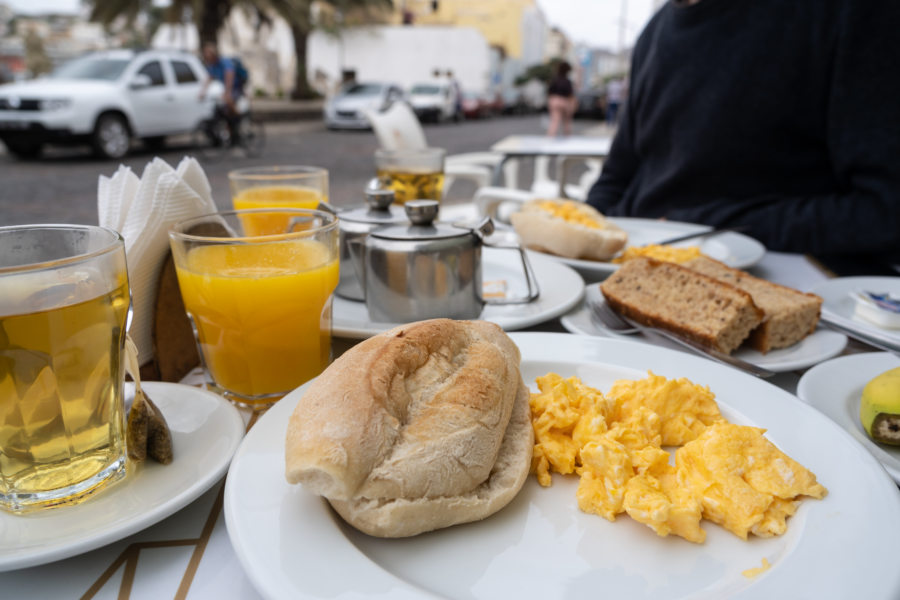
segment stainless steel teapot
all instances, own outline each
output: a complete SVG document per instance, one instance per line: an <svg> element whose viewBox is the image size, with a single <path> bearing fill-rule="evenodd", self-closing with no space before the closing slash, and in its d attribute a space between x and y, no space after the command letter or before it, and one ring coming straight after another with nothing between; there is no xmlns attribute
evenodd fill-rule
<svg viewBox="0 0 900 600"><path fill-rule="evenodd" d="M493 223L488 217L473 225L435 223L439 208L435 200L414 200L406 203L404 209L411 224L382 227L370 232L364 242L350 242L356 249L350 255L359 261L369 318L375 321L400 323L442 317L461 319L477 319L486 304L518 304L531 302L539 296L538 284L524 250L518 245L505 245L489 243L484 239L494 231ZM498 247L518 251L527 288L527 295L516 298L485 298L482 289L482 246Z"/></svg>

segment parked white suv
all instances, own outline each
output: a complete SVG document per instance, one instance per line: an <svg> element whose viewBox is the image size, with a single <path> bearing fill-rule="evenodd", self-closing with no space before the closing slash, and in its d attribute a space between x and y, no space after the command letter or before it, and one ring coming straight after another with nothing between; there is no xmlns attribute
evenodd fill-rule
<svg viewBox="0 0 900 600"><path fill-rule="evenodd" d="M89 144L101 157L120 158L128 152L132 139L139 138L151 144L163 144L165 136L193 131L201 121L210 117L214 109L214 100L199 101L201 87L207 76L205 68L197 57L183 52L114 50L89 54L66 63L49 75L36 80L0 85L0 138L11 153L23 158L38 156L45 144Z"/></svg>

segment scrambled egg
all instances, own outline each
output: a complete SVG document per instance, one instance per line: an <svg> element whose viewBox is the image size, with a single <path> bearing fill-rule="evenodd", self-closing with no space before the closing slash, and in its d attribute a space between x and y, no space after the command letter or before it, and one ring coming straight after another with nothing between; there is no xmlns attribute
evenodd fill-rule
<svg viewBox="0 0 900 600"><path fill-rule="evenodd" d="M649 244L644 246L638 246L626 247L620 255L612 260L613 263L622 263L634 258L645 256L668 262L683 263L702 255L699 246L676 247L665 245L653 244Z"/></svg>
<svg viewBox="0 0 900 600"><path fill-rule="evenodd" d="M719 524L744 540L750 532L763 538L782 534L786 529L786 519L797 510L800 496L823 498L827 492L811 472L779 450L764 437L762 429L731 424L722 417L711 391L684 378L670 380L650 372L647 378L637 381L617 380L606 395L573 377L566 379L552 372L536 380L540 392L531 395L532 420L535 436L532 470L542 487L552 485L551 472L580 475L576 496L579 508L612 521L622 512L653 529L659 536L674 534L696 543L705 541L705 531L699 526L702 517ZM663 446L681 446L675 453L675 465Z"/></svg>
<svg viewBox="0 0 900 600"><path fill-rule="evenodd" d="M602 229L606 226L603 217L599 214L593 215L594 211L593 208L583 203L569 200L544 200L537 204L538 208L554 216L570 223L578 224L591 229Z"/></svg>

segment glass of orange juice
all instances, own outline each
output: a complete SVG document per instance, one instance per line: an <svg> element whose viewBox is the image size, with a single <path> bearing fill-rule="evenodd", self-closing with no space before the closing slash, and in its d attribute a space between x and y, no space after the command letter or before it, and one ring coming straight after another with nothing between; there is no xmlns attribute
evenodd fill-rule
<svg viewBox="0 0 900 600"><path fill-rule="evenodd" d="M0 508L15 513L77 502L125 477L127 468L123 390L124 371L123 352L130 297L123 238L116 232L102 227L75 225L33 225L0 228Z"/></svg>
<svg viewBox="0 0 900 600"><path fill-rule="evenodd" d="M327 203L329 198L328 173L325 169L312 166L300 166L283 165L275 166L253 167L233 170L228 173L233 206L235 210L258 208L299 208L316 209L320 203ZM255 224L261 217L256 215L251 218L255 221L247 224L247 234L256 234ZM279 221L278 223L258 225L260 231L287 225Z"/></svg>
<svg viewBox="0 0 900 600"><path fill-rule="evenodd" d="M339 273L338 219L331 213L308 209L285 208L271 209L263 208L221 212L176 223L169 234L181 295L195 334L208 385L239 405L262 409L320 373L331 361L332 300Z"/></svg>

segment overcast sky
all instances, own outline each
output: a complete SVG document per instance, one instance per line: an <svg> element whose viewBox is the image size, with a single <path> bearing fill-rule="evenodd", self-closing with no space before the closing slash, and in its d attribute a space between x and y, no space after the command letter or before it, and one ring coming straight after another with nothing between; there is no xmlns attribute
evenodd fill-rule
<svg viewBox="0 0 900 600"><path fill-rule="evenodd" d="M621 40L627 46L632 45L636 37L654 11L654 6L659 4L659 0L537 0L548 21L566 32L574 41L583 42L591 46L600 47L617 50ZM71 13L78 11L79 0L0 0L19 12L30 14L53 12Z"/></svg>

